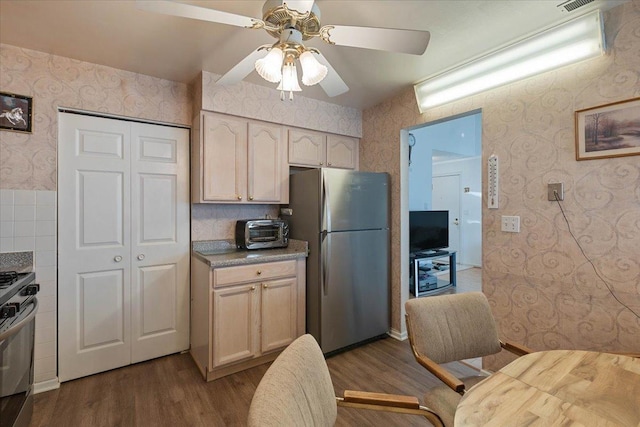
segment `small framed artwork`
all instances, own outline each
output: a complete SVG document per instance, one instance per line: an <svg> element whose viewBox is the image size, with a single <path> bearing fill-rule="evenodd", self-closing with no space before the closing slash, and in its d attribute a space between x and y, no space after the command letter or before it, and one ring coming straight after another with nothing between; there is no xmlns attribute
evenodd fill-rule
<svg viewBox="0 0 640 427"><path fill-rule="evenodd" d="M32 133L32 111L33 105L31 97L8 93L0 92L0 130L5 130Z"/></svg>
<svg viewBox="0 0 640 427"><path fill-rule="evenodd" d="M576 142L576 160L583 160L607 158L635 155L640 155L640 97L628 100L580 110L575 112Z"/></svg>

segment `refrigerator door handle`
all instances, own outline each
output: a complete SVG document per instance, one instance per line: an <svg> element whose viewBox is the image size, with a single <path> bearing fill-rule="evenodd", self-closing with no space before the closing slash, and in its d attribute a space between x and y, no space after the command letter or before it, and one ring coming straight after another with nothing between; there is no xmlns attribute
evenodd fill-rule
<svg viewBox="0 0 640 427"><path fill-rule="evenodd" d="M321 261L321 275L320 279L322 284L323 290L323 295L326 296L328 295L329 263L331 247L331 234L326 232L326 229L322 234L321 252L322 256Z"/></svg>
<svg viewBox="0 0 640 427"><path fill-rule="evenodd" d="M329 187L326 181L326 177L323 173L322 176L322 222L321 226L323 231L331 231L331 213L330 200Z"/></svg>

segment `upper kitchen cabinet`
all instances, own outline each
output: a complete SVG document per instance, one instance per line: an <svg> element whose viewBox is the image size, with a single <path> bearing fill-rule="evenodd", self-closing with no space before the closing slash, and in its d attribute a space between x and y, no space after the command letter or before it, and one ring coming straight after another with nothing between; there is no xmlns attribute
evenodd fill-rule
<svg viewBox="0 0 640 427"><path fill-rule="evenodd" d="M289 164L293 166L320 167L328 167L350 169L358 169L358 139L350 137L331 134L327 134L300 129L289 129L288 134L288 138Z"/></svg>
<svg viewBox="0 0 640 427"><path fill-rule="evenodd" d="M255 121L237 117L207 112L203 112L194 124L192 154L192 182L194 203L261 203L276 204L288 202L288 167L286 159L286 141L283 128L279 125Z"/></svg>

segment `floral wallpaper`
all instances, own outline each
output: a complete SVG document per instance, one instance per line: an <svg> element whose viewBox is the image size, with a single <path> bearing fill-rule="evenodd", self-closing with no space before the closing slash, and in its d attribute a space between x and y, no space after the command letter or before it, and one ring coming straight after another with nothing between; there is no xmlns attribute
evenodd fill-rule
<svg viewBox="0 0 640 427"><path fill-rule="evenodd" d="M195 83L202 91L202 109L224 113L308 129L361 138L362 132L362 114L361 110L320 101L295 94L293 101L284 102L280 100L280 92L270 88L249 83L244 81L230 86L219 86L214 84L219 77L218 75L202 71L201 76L202 82Z"/></svg>
<svg viewBox="0 0 640 427"><path fill-rule="evenodd" d="M33 134L28 134L4 131L0 132L0 189L56 190L57 113L59 107L63 107L145 119L153 121L191 125L191 101L187 85L143 75L4 44L0 44L0 90L33 97Z"/></svg>
<svg viewBox="0 0 640 427"><path fill-rule="evenodd" d="M392 179L392 329L405 332L400 287L400 129L478 109L482 109L483 178L486 174L486 160L495 153L500 159L500 209L488 210L483 201L483 290L489 299L503 337L527 345L536 350L563 348L640 352L640 318L631 312L640 313L640 156L576 162L575 157L574 114L577 110L640 96L640 0L633 0L604 13L608 53L604 56L550 72L432 109L420 115L412 88L390 100L363 112L363 136L360 147L360 169L390 172ZM584 257L572 237L558 204L547 200L547 185L551 182L564 182L565 200L561 202L574 234L600 276ZM520 215L521 233L500 232L501 215ZM500 367L507 359L502 355L484 360L489 369ZM617 301L616 297L631 309L627 309ZM486 195L486 180L482 191Z"/></svg>

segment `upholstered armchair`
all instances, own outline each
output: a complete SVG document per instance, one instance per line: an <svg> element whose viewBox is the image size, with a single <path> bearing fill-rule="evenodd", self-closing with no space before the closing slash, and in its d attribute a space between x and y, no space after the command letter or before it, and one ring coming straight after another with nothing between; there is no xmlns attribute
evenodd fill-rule
<svg viewBox="0 0 640 427"><path fill-rule="evenodd" d="M452 426L456 407L465 391L485 378L481 375L462 378L458 378L439 364L492 355L505 349L519 356L532 352L524 346L503 342L499 339L497 329L487 298L480 292L444 295L410 299L405 304L406 313L405 317L410 344L414 355L419 364L423 366L442 381L444 385L430 389L425 396L425 404L438 413L447 427Z"/></svg>
<svg viewBox="0 0 640 427"><path fill-rule="evenodd" d="M333 426L337 419L337 406L419 415L424 417L437 427L443 426L442 421L436 413L420 405L417 397L345 390L343 397L336 397L328 368L321 350L314 338L310 335L305 335L298 338L283 351L268 369L258 386L252 400L248 417L248 427L274 427Z"/></svg>

